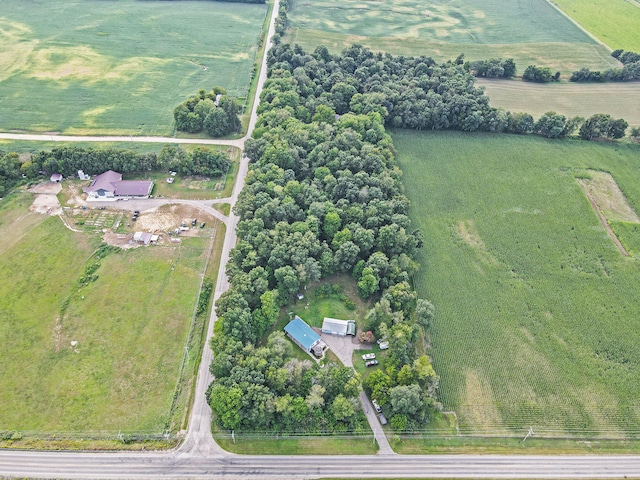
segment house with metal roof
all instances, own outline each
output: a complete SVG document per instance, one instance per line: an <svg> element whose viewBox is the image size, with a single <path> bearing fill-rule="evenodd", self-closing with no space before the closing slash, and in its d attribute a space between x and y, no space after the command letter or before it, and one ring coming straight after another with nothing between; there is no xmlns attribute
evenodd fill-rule
<svg viewBox="0 0 640 480"><path fill-rule="evenodd" d="M313 353L317 356L321 356L325 345L321 340L320 336L305 322L300 317L296 316L283 328L288 337L297 345L307 353Z"/></svg>
<svg viewBox="0 0 640 480"><path fill-rule="evenodd" d="M342 336L351 335L356 335L356 325L354 320L343 320L325 317L323 321L322 329L322 333L324 333Z"/></svg>
<svg viewBox="0 0 640 480"><path fill-rule="evenodd" d="M122 180L122 174L109 170L95 177L89 187L83 188L83 191L88 194L88 198L101 199L117 197L127 197L131 196L140 197L145 197L149 196L153 188L153 182L148 180L147 181L131 180Z"/></svg>

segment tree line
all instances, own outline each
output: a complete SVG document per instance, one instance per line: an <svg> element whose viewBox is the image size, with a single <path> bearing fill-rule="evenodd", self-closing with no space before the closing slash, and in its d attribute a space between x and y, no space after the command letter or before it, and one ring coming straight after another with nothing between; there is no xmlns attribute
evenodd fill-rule
<svg viewBox="0 0 640 480"><path fill-rule="evenodd" d="M623 68L613 68L602 71L592 71L586 67L574 72L569 81L576 82L622 82L640 80L640 54L619 49L613 51L611 55L623 64Z"/></svg>
<svg viewBox="0 0 640 480"><path fill-rule="evenodd" d="M201 89L198 94L189 98L174 109L174 119L177 130L192 133L206 132L208 136L219 137L239 131L241 124L238 114L242 111L236 98L227 95L225 90L221 87L214 87L209 93Z"/></svg>
<svg viewBox="0 0 640 480"><path fill-rule="evenodd" d="M111 148L102 149L73 146L56 147L49 151L36 151L23 158L16 152L0 152L0 196L4 195L21 182L35 180L54 173L59 173L66 177L75 177L79 169L89 175L96 175L108 170L112 170L124 173L170 170L176 171L181 175L197 175L209 177L218 177L226 173L231 163L228 154L204 147L196 147L192 152L166 144L158 155L153 152L141 153L131 150Z"/></svg>

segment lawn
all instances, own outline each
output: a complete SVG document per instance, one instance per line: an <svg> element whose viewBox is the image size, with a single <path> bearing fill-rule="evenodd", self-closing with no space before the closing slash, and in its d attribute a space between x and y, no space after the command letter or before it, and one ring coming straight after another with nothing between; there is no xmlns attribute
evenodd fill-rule
<svg viewBox="0 0 640 480"><path fill-rule="evenodd" d="M603 42L613 49L622 49L640 52L640 37L638 33L640 29L640 3L634 0L553 0L563 11L578 22Z"/></svg>
<svg viewBox="0 0 640 480"><path fill-rule="evenodd" d="M267 5L190 1L172 2L127 0L115 2L67 0L34 3L17 0L4 0L0 6L0 40L4 48L0 60L0 128L5 131L62 132L68 134L100 134L165 135L173 133L173 108L200 89L208 90L217 85L225 87L230 95L245 97L248 93L259 39L267 10Z"/></svg>
<svg viewBox="0 0 640 480"><path fill-rule="evenodd" d="M636 82L623 83L593 84L572 83L540 84L528 82L478 79L478 85L486 88L485 93L490 99L491 106L514 112L524 112L532 114L536 119L546 112L552 110L570 117L579 116L587 118L596 113L606 113L611 115L615 118L623 118L631 125L640 125L640 103L633 100L640 98L640 83Z"/></svg>
<svg viewBox="0 0 640 480"><path fill-rule="evenodd" d="M640 425L640 392L636 386L640 373L640 350L635 333L640 327L638 256L621 256L603 227L575 178L589 177L589 170L609 171L636 212L640 206L640 146L625 144L600 144L575 140L551 141L535 137L499 135L397 131L393 133L407 194L412 202L411 217L426 239L420 254L421 270L415 279L418 294L436 305L436 317L430 330L430 354L441 379L440 395L445 410L456 410L462 433L522 435L532 426L537 435L627 438L635 436ZM638 229L626 228L622 243L638 245Z"/></svg>
<svg viewBox="0 0 640 480"><path fill-rule="evenodd" d="M0 429L39 433L81 432L90 434L100 432L115 434L121 432L158 433L179 427L185 404L169 415L203 269L211 241L206 238L184 238L182 244L133 249L108 254L94 273L98 279L82 284L81 279L87 275L85 269L96 260L92 255L99 243L98 236L71 232L55 217L36 216L27 212L29 194L0 202L0 237L7 238L12 231L16 242L0 252L0 277L12 280L0 284L0 339L4 345L0 361Z"/></svg>
<svg viewBox="0 0 640 480"><path fill-rule="evenodd" d="M338 51L356 41L375 50L380 50L395 54L431 56L440 61L452 59L464 52L468 59L495 57L514 57L521 73L527 65L534 63L565 72L570 72L582 66L605 68L616 64L615 60L609 57L607 49L598 44L544 0L533 0L525 2L514 2L507 0L496 0L480 3L469 0L437 1L427 4L414 0L367 2L347 1L339 5L325 0L311 3L293 0L290 9L290 40L310 50L321 44Z"/></svg>

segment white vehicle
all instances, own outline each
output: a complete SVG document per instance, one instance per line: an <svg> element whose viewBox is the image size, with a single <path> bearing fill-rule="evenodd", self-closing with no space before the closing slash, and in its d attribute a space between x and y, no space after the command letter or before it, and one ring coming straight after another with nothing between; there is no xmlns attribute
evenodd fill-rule
<svg viewBox="0 0 640 480"><path fill-rule="evenodd" d="M380 350L385 350L389 348L389 342L385 341L383 343L382 341L379 345Z"/></svg>
<svg viewBox="0 0 640 480"><path fill-rule="evenodd" d="M370 353L362 355L362 359L365 361L375 359L376 357L375 353Z"/></svg>
<svg viewBox="0 0 640 480"><path fill-rule="evenodd" d="M374 408L377 413L381 413L382 411L381 407L379 405L376 400L377 399L373 399L372 402L372 404Z"/></svg>

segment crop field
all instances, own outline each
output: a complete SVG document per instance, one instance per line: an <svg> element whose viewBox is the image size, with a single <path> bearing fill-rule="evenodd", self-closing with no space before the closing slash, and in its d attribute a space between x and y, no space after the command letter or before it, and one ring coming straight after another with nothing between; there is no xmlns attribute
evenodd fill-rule
<svg viewBox="0 0 640 480"><path fill-rule="evenodd" d="M71 232L58 218L31 213L27 210L33 201L32 194L21 193L0 202L0 277L11 281L0 282L0 337L3 347L0 364L0 430L55 434L59 432L161 433L180 424L183 406L170 413L182 359L210 241L206 238L185 238L180 245L171 244L109 252L99 262L95 254L99 240L95 235ZM95 261L99 263L97 270L90 270Z"/></svg>
<svg viewBox="0 0 640 480"><path fill-rule="evenodd" d="M217 85L225 87L231 96L247 96L259 37L267 9L266 5L192 1L171 2L126 0L117 2L66 0L33 3L16 0L5 0L0 3L0 99L0 129L39 132L55 131L70 134L145 134L164 135L172 133L173 108L200 89L208 90Z"/></svg>
<svg viewBox="0 0 640 480"><path fill-rule="evenodd" d="M524 436L531 425L537 435L624 438L636 436L640 425L640 349L635 332L640 330L640 306L636 295L640 289L638 237L640 230L632 215L623 221L605 204L621 197L631 212L640 208L640 145L602 144L573 140L555 141L523 136L395 131L393 135L408 197L412 201L411 217L426 239L420 260L422 268L415 280L419 296L430 299L436 307L436 316L430 331L430 354L441 379L440 397L446 410L456 410L462 433ZM604 215L631 256L625 256L616 248L577 180L600 189ZM609 195L616 184L620 195Z"/></svg>
<svg viewBox="0 0 640 480"><path fill-rule="evenodd" d="M640 29L640 3L635 0L552 0L555 4L599 39L613 49L621 49L640 52L640 37L638 33Z"/></svg>
<svg viewBox="0 0 640 480"><path fill-rule="evenodd" d="M478 3L471 0L437 1L428 4L414 0L367 2L349 1L338 4L324 0L308 3L301 0L292 0L289 15L291 40L310 50L321 44L338 51L356 41L375 50L404 55L426 55L442 61L454 58L465 52L467 59L498 57L513 57L521 73L527 65L534 63L565 72L574 71L583 65L596 69L616 65L604 46L598 44L544 0L534 0L523 2L500 0Z"/></svg>
<svg viewBox="0 0 640 480"><path fill-rule="evenodd" d="M640 125L640 102L634 100L640 98L640 82L622 83L592 84L565 83L551 84L537 84L529 82L507 81L502 81L479 79L477 85L485 87L485 94L490 98L491 106L514 112L524 112L532 114L536 119L546 112L552 110L569 117L580 116L587 118L596 113L606 113L615 118L623 118L631 125Z"/></svg>

